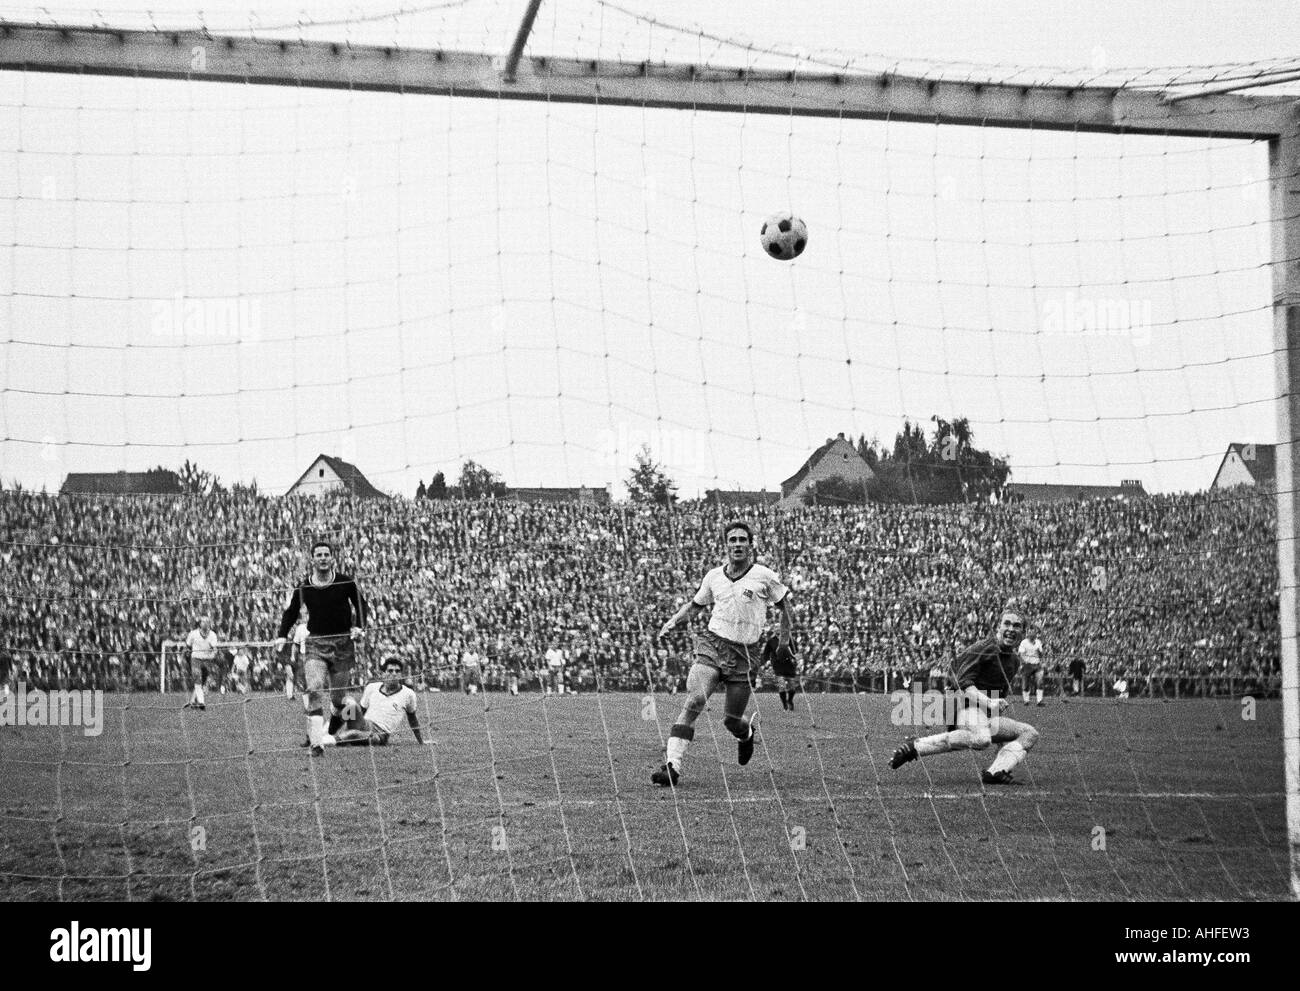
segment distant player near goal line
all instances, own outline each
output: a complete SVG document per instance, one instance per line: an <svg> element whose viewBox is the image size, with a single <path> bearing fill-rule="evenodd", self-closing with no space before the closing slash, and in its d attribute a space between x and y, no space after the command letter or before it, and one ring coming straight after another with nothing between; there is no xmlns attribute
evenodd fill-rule
<svg viewBox="0 0 1300 991"><path fill-rule="evenodd" d="M993 763L982 775L983 784L1012 784L1012 770L1035 744L1039 735L1035 727L1000 715L1010 703L1013 679L1019 665L1018 646L1024 631L1024 621L1018 613L1008 610L1002 614L995 634L974 644L961 653L953 666L952 675L961 694L955 729L921 738L907 738L891 757L890 767L896 769L917 758L955 750L983 750L995 742L1002 745Z"/></svg>
<svg viewBox="0 0 1300 991"><path fill-rule="evenodd" d="M391 656L384 659L382 667L383 680L370 682L364 689L359 705L360 713L348 712L346 707L344 717L351 716L347 728L338 730L334 735L337 746L385 746L391 735L399 730L404 716L418 744L424 743L417 715L418 701L414 690L402 683L403 665L399 658Z"/></svg>
<svg viewBox="0 0 1300 991"><path fill-rule="evenodd" d="M758 671L761 661L760 640L769 603L781 610L779 645L788 650L793 619L789 591L774 572L753 560L753 534L747 523L731 522L723 528L727 552L726 564L708 571L693 599L682 606L658 632L662 639L684 619L692 618L710 604L713 608L707 631L695 637L693 663L687 677L686 699L676 723L671 728L665 763L651 775L653 784L664 786L677 785L686 750L694 735L694 726L708 699L719 686L725 686L724 725L738 741L738 763L745 766L753 756L755 740L753 728L744 715L751 694L750 675Z"/></svg>
<svg viewBox="0 0 1300 991"><path fill-rule="evenodd" d="M1019 645L1018 650L1022 665L1021 670L1023 700L1025 704L1029 704L1031 690L1036 690L1036 701L1038 706L1044 706L1043 673L1042 663L1043 657L1043 643L1035 627L1031 625L1026 636Z"/></svg>

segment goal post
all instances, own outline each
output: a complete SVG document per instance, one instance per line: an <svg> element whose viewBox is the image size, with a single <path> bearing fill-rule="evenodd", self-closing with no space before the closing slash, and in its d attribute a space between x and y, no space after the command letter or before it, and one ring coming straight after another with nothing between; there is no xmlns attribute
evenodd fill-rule
<svg viewBox="0 0 1300 991"><path fill-rule="evenodd" d="M1284 771L1293 896L1300 898L1300 641L1300 601L1297 597L1300 569L1295 543L1300 536L1300 506L1296 500L1300 487L1300 458L1296 457L1295 444L1300 426L1300 214L1300 115L1293 114L1289 129L1269 140L1270 198L1278 430L1277 461L1277 550L1279 566L1279 606L1283 718Z"/></svg>

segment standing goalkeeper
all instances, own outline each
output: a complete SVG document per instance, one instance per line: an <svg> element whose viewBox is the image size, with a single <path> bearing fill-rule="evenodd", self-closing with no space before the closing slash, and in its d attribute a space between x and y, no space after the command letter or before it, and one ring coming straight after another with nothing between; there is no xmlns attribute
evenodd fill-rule
<svg viewBox="0 0 1300 991"><path fill-rule="evenodd" d="M336 742L332 736L347 687L351 684L355 652L353 641L363 636L366 619L366 604L353 577L336 572L333 548L327 541L317 541L312 548L313 570L294 589L282 617L275 646L282 650L303 606L308 609L307 638L304 659L304 672L308 694L309 738L312 754L318 756L323 752L322 747ZM327 691L333 703L330 728L326 728L322 713Z"/></svg>

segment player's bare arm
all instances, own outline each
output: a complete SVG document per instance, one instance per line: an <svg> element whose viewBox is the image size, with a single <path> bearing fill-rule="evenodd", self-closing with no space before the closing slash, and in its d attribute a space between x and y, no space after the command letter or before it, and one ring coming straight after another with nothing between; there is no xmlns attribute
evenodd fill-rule
<svg viewBox="0 0 1300 991"><path fill-rule="evenodd" d="M663 625L657 636L662 639L685 620L693 620L705 607L698 604L693 601L688 601Z"/></svg>
<svg viewBox="0 0 1300 991"><path fill-rule="evenodd" d="M789 648L794 622L793 607L790 593L787 593L778 604L777 608L780 610L780 621L778 637L779 646Z"/></svg>

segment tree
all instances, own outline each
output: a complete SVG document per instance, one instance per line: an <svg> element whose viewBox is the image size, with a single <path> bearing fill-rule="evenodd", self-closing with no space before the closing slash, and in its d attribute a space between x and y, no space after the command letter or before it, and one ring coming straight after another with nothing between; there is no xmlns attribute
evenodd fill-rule
<svg viewBox="0 0 1300 991"><path fill-rule="evenodd" d="M951 502L986 501L991 493L1002 491L1010 470L1006 460L994 458L989 452L976 450L973 445L974 436L967 418L961 416L950 422L935 415L936 429L932 452L937 470L932 486L936 501Z"/></svg>
<svg viewBox="0 0 1300 991"><path fill-rule="evenodd" d="M503 497L508 489L499 475L471 460L467 460L462 467L456 493L459 498L468 499L481 499Z"/></svg>
<svg viewBox="0 0 1300 991"><path fill-rule="evenodd" d="M159 465L147 472L151 474L159 473L175 474L181 487L181 491L186 494L206 496L218 492L223 492L224 488L215 474L201 469L195 464L187 459L179 470L174 472Z"/></svg>
<svg viewBox="0 0 1300 991"><path fill-rule="evenodd" d="M677 500L675 483L668 476L661 465L654 462L648 444L643 444L640 450L635 456L636 466L631 472L626 482L631 500L637 503L652 503L667 507L673 505Z"/></svg>
<svg viewBox="0 0 1300 991"><path fill-rule="evenodd" d="M445 478L444 473L441 470L434 475L429 484L425 494L426 499L432 499L443 500L448 498L448 489Z"/></svg>
<svg viewBox="0 0 1300 991"><path fill-rule="evenodd" d="M928 438L922 424L906 420L889 448L861 434L853 447L875 474L866 486L866 500L881 503L936 504L987 500L990 494L1002 492L1010 472L1008 461L975 447L973 431L967 418L958 416L950 421L937 415L929 418L935 426L933 438ZM832 477L811 488L804 501L810 504L850 504L863 502L861 487Z"/></svg>

